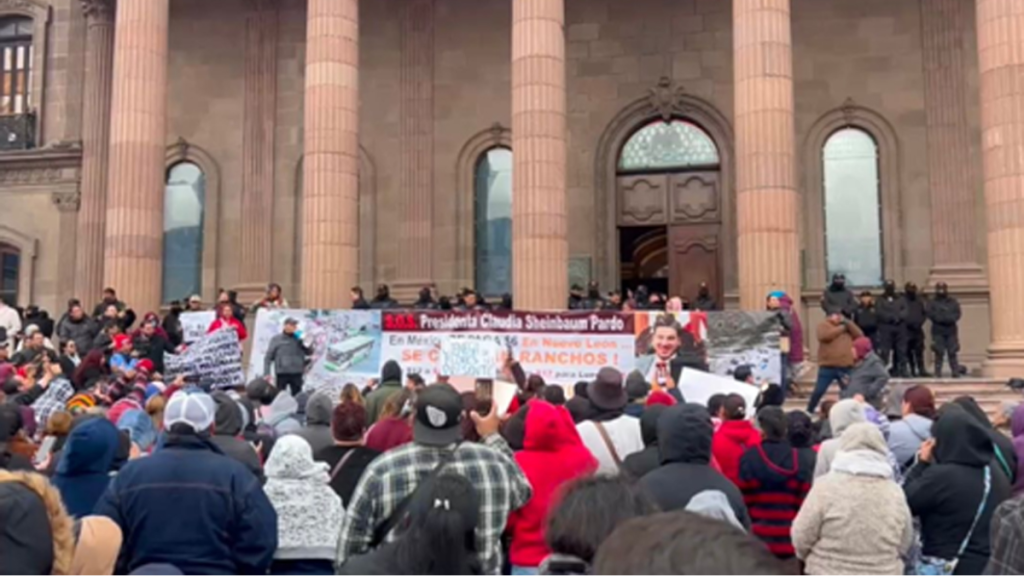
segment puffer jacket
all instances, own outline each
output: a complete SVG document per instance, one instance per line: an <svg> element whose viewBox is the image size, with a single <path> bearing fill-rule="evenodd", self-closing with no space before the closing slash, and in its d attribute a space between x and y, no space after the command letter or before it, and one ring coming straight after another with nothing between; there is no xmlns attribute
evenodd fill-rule
<svg viewBox="0 0 1024 576"><path fill-rule="evenodd" d="M296 336L282 333L272 337L264 359L264 374L270 374L272 364L276 375L292 375L301 374L305 371L306 358L312 351Z"/></svg>
<svg viewBox="0 0 1024 576"><path fill-rule="evenodd" d="M78 321L73 320L70 316L60 324L58 331L58 337L61 342L74 341L80 356L85 356L90 350L99 331L99 327L94 320L83 315L82 319Z"/></svg>
<svg viewBox="0 0 1024 576"><path fill-rule="evenodd" d="M884 392L889 380L889 374L884 362L872 351L866 356L854 367L849 376L849 381L847 385L841 392L841 398L852 398L858 394L863 395L866 401L877 409L881 409L885 396Z"/></svg>

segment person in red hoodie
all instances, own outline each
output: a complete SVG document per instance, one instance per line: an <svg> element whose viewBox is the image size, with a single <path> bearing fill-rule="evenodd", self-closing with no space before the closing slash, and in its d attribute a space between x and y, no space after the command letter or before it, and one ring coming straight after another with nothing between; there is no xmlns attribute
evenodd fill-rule
<svg viewBox="0 0 1024 576"><path fill-rule="evenodd" d="M712 451L713 456L721 468L722 474L739 486L739 476L740 460L747 449L761 444L761 435L747 418L745 398L738 394L730 394L725 399L722 409L722 424L713 436Z"/></svg>
<svg viewBox="0 0 1024 576"><path fill-rule="evenodd" d="M231 303L225 303L219 307L219 317L212 322L208 330L209 334L221 329L234 329L238 335L239 342L243 342L247 337L247 331L244 323L235 318L233 309Z"/></svg>
<svg viewBox="0 0 1024 576"><path fill-rule="evenodd" d="M511 536L510 559L513 574L537 573L537 568L550 553L545 543L544 529L549 512L556 503L562 487L571 481L592 474L598 467L597 461L580 439L570 414L564 407L556 407L542 400L535 399L521 409L526 411L524 449L515 454L516 460L533 489L533 496L526 505L510 515L507 528Z"/></svg>

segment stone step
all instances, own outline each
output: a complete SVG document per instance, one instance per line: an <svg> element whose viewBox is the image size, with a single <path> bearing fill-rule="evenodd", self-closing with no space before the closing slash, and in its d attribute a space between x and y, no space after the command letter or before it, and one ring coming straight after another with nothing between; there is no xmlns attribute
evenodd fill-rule
<svg viewBox="0 0 1024 576"><path fill-rule="evenodd" d="M977 378L947 379L923 378L925 379L892 379L889 384L890 389L897 386L926 385L935 392L938 406L950 401L960 396L972 396L991 417L995 415L1003 402L1019 402L1024 401L1022 394L1007 387L1005 380ZM788 410L804 408L815 383L804 381L798 383L800 391L796 396L790 395L784 408ZM833 385L824 399L838 400L838 387Z"/></svg>

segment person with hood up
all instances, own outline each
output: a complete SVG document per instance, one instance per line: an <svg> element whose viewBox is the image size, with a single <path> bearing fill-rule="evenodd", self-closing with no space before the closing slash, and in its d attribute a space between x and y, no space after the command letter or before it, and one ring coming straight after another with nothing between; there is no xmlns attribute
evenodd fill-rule
<svg viewBox="0 0 1024 576"><path fill-rule="evenodd" d="M685 510L694 497L705 491L715 491L725 494L732 512L745 529L750 527L750 518L741 493L735 484L710 466L712 454L712 424L706 408L700 404L688 403L669 407L658 420L658 443L660 458L660 466L643 477L638 483L663 511Z"/></svg>
<svg viewBox="0 0 1024 576"><path fill-rule="evenodd" d="M326 390L321 390L312 395L306 405L306 423L296 434L307 441L315 454L323 449L334 445L334 438L331 431L331 422L334 405L330 392Z"/></svg>
<svg viewBox="0 0 1024 576"><path fill-rule="evenodd" d="M936 416L935 397L931 389L923 385L919 385L909 388L904 392L902 404L902 419L891 423L888 441L889 447L894 456L904 470L910 467L922 443L931 438L931 429Z"/></svg>
<svg viewBox="0 0 1024 576"><path fill-rule="evenodd" d="M1013 438L1012 442L1017 460L1017 466L1016 477L1013 487L1013 496L1016 497L1024 493L1024 403L1017 405L1012 414L1011 419L1011 431Z"/></svg>
<svg viewBox="0 0 1024 576"><path fill-rule="evenodd" d="M371 425L377 422L386 401L393 395L398 393L402 390L403 386L402 370L399 364L393 360L388 360L382 367L380 383L375 389L366 396L366 405L369 421Z"/></svg>
<svg viewBox="0 0 1024 576"><path fill-rule="evenodd" d="M714 434L712 445L712 452L721 469L723 475L738 486L740 483L739 474L741 458L749 448L759 445L762 439L761 433L756 430L751 421L747 419L746 402L742 395L736 394L729 394L723 404L722 413L722 424Z"/></svg>
<svg viewBox="0 0 1024 576"><path fill-rule="evenodd" d="M377 288L376 295L370 303L370 308L377 310L395 309L400 307L398 302L391 297L390 292L390 287L386 284L380 284Z"/></svg>
<svg viewBox="0 0 1024 576"><path fill-rule="evenodd" d="M923 296L919 296L917 284L911 282L906 283L903 297L907 311L906 320L907 346L909 370L912 377L930 377L924 367L924 335L923 326L927 319L926 312L926 302Z"/></svg>
<svg viewBox="0 0 1024 576"><path fill-rule="evenodd" d="M301 420L298 411L299 407L296 398L284 393L278 393L270 405L268 413L263 420L263 424L272 429L274 436L278 438L287 434L297 433L301 430L302 426Z"/></svg>
<svg viewBox="0 0 1024 576"><path fill-rule="evenodd" d="M118 429L106 418L95 417L87 419L74 427L61 454L52 483L59 491L69 514L76 518L89 515L107 488L111 478L110 473L120 442Z"/></svg>
<svg viewBox="0 0 1024 576"><path fill-rule="evenodd" d="M842 272L833 274L831 283L825 290L822 296L821 305L822 310L828 315L837 312L848 318L853 318L857 308L857 303L853 293L846 286L846 277Z"/></svg>
<svg viewBox="0 0 1024 576"><path fill-rule="evenodd" d="M832 437L821 443L814 472L815 479L826 474L830 471L832 461L839 450L841 436L845 430L854 424L868 422L864 404L852 399L845 399L835 403L827 415L831 431Z"/></svg>
<svg viewBox="0 0 1024 576"><path fill-rule="evenodd" d="M334 574L333 560L345 513L341 500L330 487L327 464L313 461L310 445L300 436L288 435L276 441L266 465L267 482L264 487L267 497L278 514L278 544L271 567L272 574Z"/></svg>
<svg viewBox="0 0 1024 576"><path fill-rule="evenodd" d="M212 322L206 333L212 333L224 329L233 330L237 333L239 342L244 342L248 335L245 324L237 319L234 314L234 309L231 303L224 303L217 306L218 313L218 317Z"/></svg>
<svg viewBox="0 0 1024 576"><path fill-rule="evenodd" d="M646 400L651 391L651 386L645 379L641 372L634 370L627 377L625 382L628 403L625 409L625 414L638 418L643 414Z"/></svg>
<svg viewBox="0 0 1024 576"><path fill-rule="evenodd" d="M241 464L226 456L210 442L210 431L214 423L216 404L208 394L196 392L178 392L168 402L164 416L166 435L163 447L148 457L132 460L115 476L93 512L115 520L124 534L124 552L118 562L118 573L127 573L147 564L163 563L175 566L185 574L265 574L270 565L277 546L277 515L256 478Z"/></svg>
<svg viewBox="0 0 1024 576"><path fill-rule="evenodd" d="M64 509L58 491L49 484L42 475L23 472L12 473L0 469L0 556L0 570L5 574L74 574L71 570L75 549L73 522Z"/></svg>
<svg viewBox="0 0 1024 576"><path fill-rule="evenodd" d="M254 474L262 483L264 479L264 471L259 455L253 445L244 439L243 434L247 412L241 405L224 392L216 392L211 394L216 406L215 411L213 433L209 441L225 455L239 462Z"/></svg>
<svg viewBox="0 0 1024 576"><path fill-rule="evenodd" d="M996 507L1011 496L1011 488L1004 475L995 470L991 432L956 403L943 406L932 428L934 438L922 444L917 462L908 473L903 487L913 516L920 517L923 563L955 563L954 574L981 574L990 556L990 528Z"/></svg>
<svg viewBox="0 0 1024 576"><path fill-rule="evenodd" d="M845 574L904 574L903 558L909 550L914 540L913 522L903 491L895 481L887 458L885 441L876 427L867 422L849 426L841 439L840 450L829 473L816 481L793 522L792 537L797 556L805 562L806 573L818 575Z"/></svg>
<svg viewBox="0 0 1024 576"><path fill-rule="evenodd" d="M973 397L967 396L961 396L954 399L954 403L959 405L983 427L987 430L993 443L994 456L999 468L1009 480L1011 485L1015 483L1017 479L1018 460L1013 440L1005 435L995 428L984 411Z"/></svg>
<svg viewBox="0 0 1024 576"><path fill-rule="evenodd" d="M594 413L589 420L579 423L576 428L584 444L600 463L596 473L606 475L617 475L621 473L623 460L631 454L642 451L644 447L638 419L627 415L624 411L628 402L627 392L623 384L621 373L616 368L606 367L599 371L594 382L589 384L587 395L594 409Z"/></svg>
<svg viewBox="0 0 1024 576"><path fill-rule="evenodd" d="M583 444L566 409L553 406L541 400L535 400L521 410L526 410L524 449L515 454L515 459L532 487L533 495L526 505L510 514L506 532L511 536L510 560L514 573L536 572L537 568L549 554L544 538L544 529L547 518L562 487L575 479L592 474L597 469L597 461Z"/></svg>
<svg viewBox="0 0 1024 576"><path fill-rule="evenodd" d="M877 409L881 410L886 396L886 389L889 379L889 373L881 359L873 352L871 340L864 335L853 341L855 364L848 377L848 381L841 391L840 398L859 398Z"/></svg>
<svg viewBox="0 0 1024 576"><path fill-rule="evenodd" d="M659 466L660 457L657 439L658 422L660 417L669 407L662 405L648 406L640 418L641 434L645 447L642 451L629 455L625 460L623 464L624 471L633 479L639 479Z"/></svg>
<svg viewBox="0 0 1024 576"><path fill-rule="evenodd" d="M781 559L792 558L795 553L790 533L792 523L811 487L814 463L813 453L799 450L788 442L787 417L781 408L772 406L759 411L757 417L763 436L763 442L747 450L741 459L739 473L739 485L751 518L753 534L760 538L774 555Z"/></svg>
<svg viewBox="0 0 1024 576"><path fill-rule="evenodd" d="M573 418L573 421L577 424L589 419L595 411L587 395L587 390L589 383L585 381L581 381L574 384L573 391L573 396L566 402L566 406Z"/></svg>

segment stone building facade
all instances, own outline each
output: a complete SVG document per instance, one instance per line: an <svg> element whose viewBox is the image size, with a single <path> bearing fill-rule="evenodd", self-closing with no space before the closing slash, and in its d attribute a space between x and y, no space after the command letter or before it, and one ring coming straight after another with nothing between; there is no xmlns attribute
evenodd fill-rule
<svg viewBox="0 0 1024 576"><path fill-rule="evenodd" d="M472 285L514 293L517 308L561 308L570 284L596 280L609 290L643 283L690 296L704 280L727 307L761 308L766 292L778 289L802 296L805 326L821 320L818 300L831 272L844 271L865 288L877 288L884 277L928 287L945 280L964 305L964 360L1000 375L1024 366L1024 301L1016 293L1024 274L1023 121L1012 112L1024 103L1015 79L1024 73L1024 12L1002 0L117 0L0 0L0 50L12 50L0 92L0 248L4 298L56 310L73 294L91 301L108 284L141 309L195 292L210 300L220 286L254 297L270 281L280 282L294 304L341 308L352 285L387 283L405 300L427 282L447 293Z"/></svg>

